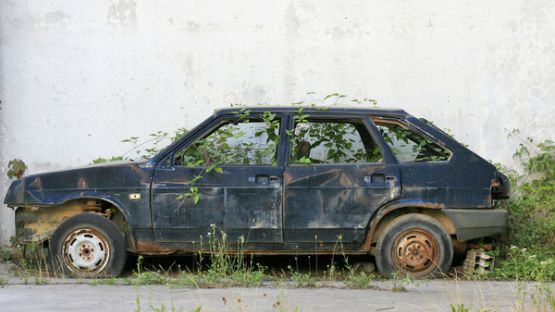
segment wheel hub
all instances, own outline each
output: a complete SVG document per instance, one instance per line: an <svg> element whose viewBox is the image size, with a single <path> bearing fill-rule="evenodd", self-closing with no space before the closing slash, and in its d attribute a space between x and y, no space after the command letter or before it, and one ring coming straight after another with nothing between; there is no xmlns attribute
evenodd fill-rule
<svg viewBox="0 0 555 312"><path fill-rule="evenodd" d="M425 231L418 229L411 229L399 235L394 244L393 255L392 255L396 265L401 270L413 273L416 275L426 275L434 270L439 260L439 245L433 235Z"/></svg>
<svg viewBox="0 0 555 312"><path fill-rule="evenodd" d="M71 271L78 271L86 273L90 273L99 272L103 270L108 262L110 254L109 245L105 237L98 232L92 229L81 229L71 233L65 241L63 251L64 261Z"/></svg>

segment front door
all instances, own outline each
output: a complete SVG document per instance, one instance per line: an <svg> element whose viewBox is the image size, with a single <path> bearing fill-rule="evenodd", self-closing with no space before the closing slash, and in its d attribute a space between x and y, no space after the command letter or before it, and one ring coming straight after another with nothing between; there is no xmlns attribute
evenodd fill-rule
<svg viewBox="0 0 555 312"><path fill-rule="evenodd" d="M213 122L206 131L191 143L177 149L157 166L152 185L152 209L155 237L158 242L169 242L184 246L198 244L204 239L204 244L213 226L220 235L220 230L226 233L227 241L233 249L238 240L243 240L247 246L252 243L283 243L282 213L282 194L283 166L279 164L280 130L280 117L272 114L265 114L260 116L222 118Z"/></svg>
<svg viewBox="0 0 555 312"><path fill-rule="evenodd" d="M286 243L297 243L310 248L331 248L337 243L355 246L360 244L364 239L368 223L373 212L386 202L394 199L400 195L399 172L398 165L386 163L379 146L373 136L367 119L357 118L327 119L312 116L293 125L288 163L285 168L284 179L285 196L284 203L284 234Z"/></svg>

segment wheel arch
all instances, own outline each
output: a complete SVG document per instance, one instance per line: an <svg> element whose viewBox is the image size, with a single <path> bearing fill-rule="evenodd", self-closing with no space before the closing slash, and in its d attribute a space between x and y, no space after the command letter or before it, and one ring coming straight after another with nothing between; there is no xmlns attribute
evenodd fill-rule
<svg viewBox="0 0 555 312"><path fill-rule="evenodd" d="M55 230L66 220L74 216L85 213L92 213L104 216L115 224L125 236L127 247L132 252L135 248L135 242L129 227L129 214L122 204L112 198L100 196L77 196L75 197L67 197L57 203L41 206L34 205L18 207L16 211L16 236L19 243L40 243L47 242L52 236Z"/></svg>
<svg viewBox="0 0 555 312"><path fill-rule="evenodd" d="M432 203L417 201L408 201L404 202L398 202L387 205L381 208L375 212L369 222L367 229L367 233L362 247L363 251L374 254L374 250L375 244L387 225L398 217L410 213L417 213L429 216L437 220L448 234L454 238L456 235L456 227L450 218L441 210L444 208L443 204L437 203Z"/></svg>
<svg viewBox="0 0 555 312"><path fill-rule="evenodd" d="M116 198L107 194L97 193L91 193L88 192L84 193L73 193L63 197L56 202L48 206L58 206L70 203L75 201L82 200L94 200L104 202L109 204L120 212L124 216L126 221L130 220L130 215L124 204Z"/></svg>

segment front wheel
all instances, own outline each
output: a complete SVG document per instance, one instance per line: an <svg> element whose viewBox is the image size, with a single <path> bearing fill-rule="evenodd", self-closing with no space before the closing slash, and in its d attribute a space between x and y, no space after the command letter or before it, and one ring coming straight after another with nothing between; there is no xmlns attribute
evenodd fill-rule
<svg viewBox="0 0 555 312"><path fill-rule="evenodd" d="M55 269L59 267L64 274L71 276L90 278L97 277L113 277L120 274L124 266L127 254L124 236L115 224L103 216L88 213L74 216L65 221L57 228L52 237L52 250L51 264Z"/></svg>
<svg viewBox="0 0 555 312"><path fill-rule="evenodd" d="M423 277L446 273L451 265L453 257L453 247L451 239L449 235L437 220L425 215L412 213L404 215L399 217L386 226L379 238L376 247L376 264L380 274L386 277L392 277L394 272L399 272L408 273L415 277Z"/></svg>

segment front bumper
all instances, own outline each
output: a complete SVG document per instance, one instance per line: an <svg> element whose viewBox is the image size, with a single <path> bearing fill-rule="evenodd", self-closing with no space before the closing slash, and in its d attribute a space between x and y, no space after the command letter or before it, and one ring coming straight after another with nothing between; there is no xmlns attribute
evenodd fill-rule
<svg viewBox="0 0 555 312"><path fill-rule="evenodd" d="M451 220L455 226L456 232L457 240L461 241L465 241L477 238L492 236L498 234L504 233L507 225L507 210L503 209L443 209L443 211Z"/></svg>

